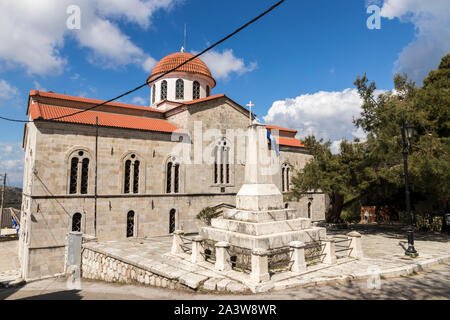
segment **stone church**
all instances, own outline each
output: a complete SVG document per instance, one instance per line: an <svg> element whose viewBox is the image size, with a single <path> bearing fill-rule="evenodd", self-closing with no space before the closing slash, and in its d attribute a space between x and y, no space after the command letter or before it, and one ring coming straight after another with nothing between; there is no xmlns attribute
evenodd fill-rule
<svg viewBox="0 0 450 320"><path fill-rule="evenodd" d="M216 83L207 65L198 58L154 81L163 74L192 57L189 53L178 52L163 58L154 68L148 79L151 83L151 95L148 107L111 102L86 112L80 112L104 101L40 91L30 91L27 112L30 122L25 125L23 140L25 159L19 252L23 279L30 280L64 273L67 235L69 231L81 231L84 236L104 241L167 235L178 229L196 233L203 224L195 216L206 207L222 208L235 206L235 197L243 183L245 167L245 151L239 152L239 146L245 147L245 133L254 114L225 95L212 93ZM283 193L289 193L292 178L311 158L301 141L295 138L297 131L279 127L274 124L265 127L275 140L278 147L279 170L274 171L272 180ZM297 209L303 217L310 217L313 221L324 220L326 197L320 193L313 193L299 201L285 203L286 207Z"/></svg>

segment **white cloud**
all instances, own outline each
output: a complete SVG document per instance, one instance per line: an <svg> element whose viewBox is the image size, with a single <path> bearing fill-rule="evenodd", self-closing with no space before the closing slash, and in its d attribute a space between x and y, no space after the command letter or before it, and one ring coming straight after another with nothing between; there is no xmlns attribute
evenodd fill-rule
<svg viewBox="0 0 450 320"><path fill-rule="evenodd" d="M7 173L7 184L22 187L22 183L24 166L24 154L21 147L21 143L0 142L0 173Z"/></svg>
<svg viewBox="0 0 450 320"><path fill-rule="evenodd" d="M168 10L177 0L104 0L93 1L87 0L22 0L18 1L0 1L0 61L8 67L22 66L29 74L58 74L62 72L68 60L60 54L67 38L72 37L82 47L90 49L91 53L88 57L90 62L99 64L104 67L118 67L132 63L147 69L150 64L149 55L131 41L119 28L113 21L119 20L131 23L137 23L140 27L147 28L151 23L151 17L158 10ZM81 30L69 30L65 24L69 16L66 12L68 5L78 5L81 10Z"/></svg>
<svg viewBox="0 0 450 320"><path fill-rule="evenodd" d="M150 73L155 65L156 65L157 61L153 58L149 56L150 57L145 58L142 64L143 70L149 73Z"/></svg>
<svg viewBox="0 0 450 320"><path fill-rule="evenodd" d="M201 56L201 59L207 64L211 71L213 76L217 79L226 79L229 77L230 73L234 72L241 75L247 72L251 72L257 68L257 62L252 62L246 66L244 60L235 56L232 49L227 49L222 52L212 50L208 52ZM194 50L193 54L198 54Z"/></svg>
<svg viewBox="0 0 450 320"><path fill-rule="evenodd" d="M340 141L344 138L351 141L357 138L364 142L365 135L362 129L357 129L353 124L353 118L360 116L362 101L356 89L344 89L346 90L335 92L328 92L322 91L312 94L307 94L301 95L293 99L289 98L283 101L275 101L272 105L267 114L263 118L266 123L285 127L298 130L298 137L303 138L309 135L314 135L318 138L332 141L332 151L337 153ZM377 94L384 92L380 90L375 93Z"/></svg>
<svg viewBox="0 0 450 320"><path fill-rule="evenodd" d="M134 97L131 102L133 103L131 104L141 105L145 106L146 104L147 106L148 102L147 100L143 98L138 96L139 97Z"/></svg>
<svg viewBox="0 0 450 320"><path fill-rule="evenodd" d="M0 79L0 99L8 100L13 98L17 96L18 92L18 89L15 87L9 84L9 83L2 79Z"/></svg>
<svg viewBox="0 0 450 320"><path fill-rule="evenodd" d="M33 81L33 84L36 90L43 91L48 91L45 87L41 86L41 84L37 81Z"/></svg>
<svg viewBox="0 0 450 320"><path fill-rule="evenodd" d="M406 72L417 84L421 84L423 79L431 69L435 69L438 65L442 57L450 51L450 1L446 0L434 0L430 1L416 0L385 0L381 12L382 16L389 19L393 19L397 18L403 22L409 22L414 24L416 29L415 39L406 46L400 53L398 59L395 63L394 68L394 72Z"/></svg>

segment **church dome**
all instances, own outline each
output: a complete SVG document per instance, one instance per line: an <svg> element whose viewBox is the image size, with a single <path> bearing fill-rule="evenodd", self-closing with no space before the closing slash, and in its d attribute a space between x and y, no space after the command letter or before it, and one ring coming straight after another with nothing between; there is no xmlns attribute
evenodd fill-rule
<svg viewBox="0 0 450 320"><path fill-rule="evenodd" d="M153 69L148 81L152 80L159 75L172 69L191 58L195 55L183 52L176 52L178 53L171 54L165 57L157 63ZM214 88L216 82L212 76L210 71L206 64L199 58L195 58L195 59L177 69L176 72L184 72L201 75L206 77L212 80Z"/></svg>

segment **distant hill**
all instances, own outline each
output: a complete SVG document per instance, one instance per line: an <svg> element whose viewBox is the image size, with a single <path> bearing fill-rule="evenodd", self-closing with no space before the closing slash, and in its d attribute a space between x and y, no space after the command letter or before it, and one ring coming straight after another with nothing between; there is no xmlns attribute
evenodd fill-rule
<svg viewBox="0 0 450 320"><path fill-rule="evenodd" d="M6 186L5 193L5 199L4 208L8 208L10 207L15 208L20 210L21 209L22 197L22 190L21 188ZM1 190L1 185L0 187L0 192ZM1 202L1 197L0 200Z"/></svg>

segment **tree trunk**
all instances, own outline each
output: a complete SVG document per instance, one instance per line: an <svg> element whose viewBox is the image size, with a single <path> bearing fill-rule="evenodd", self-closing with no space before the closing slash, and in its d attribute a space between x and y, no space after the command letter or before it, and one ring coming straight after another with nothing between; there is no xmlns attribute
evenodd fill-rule
<svg viewBox="0 0 450 320"><path fill-rule="evenodd" d="M326 222L331 223L338 223L342 222L341 218L340 217L342 210L344 202L344 196L336 192L332 195L331 204L331 205L326 214Z"/></svg>

